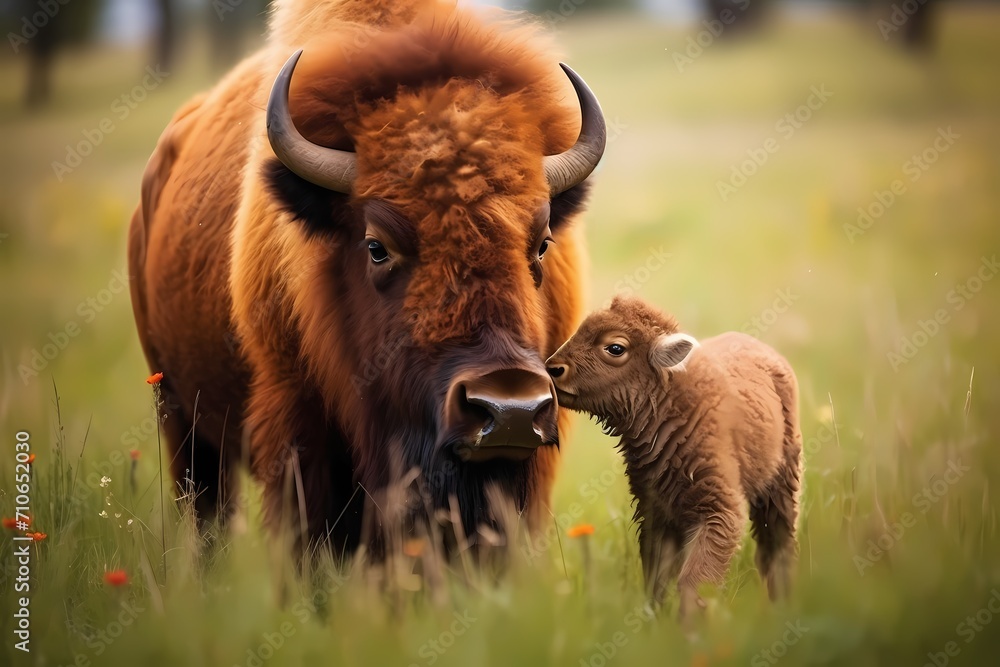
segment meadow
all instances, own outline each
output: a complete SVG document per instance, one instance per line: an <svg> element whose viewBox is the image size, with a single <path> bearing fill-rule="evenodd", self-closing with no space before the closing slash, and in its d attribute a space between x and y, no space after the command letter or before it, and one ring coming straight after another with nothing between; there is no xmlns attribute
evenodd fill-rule
<svg viewBox="0 0 1000 667"><path fill-rule="evenodd" d="M44 541L14 542L20 531L4 529L0 546L0 665L46 665L557 665L926 665L995 665L1000 652L1000 537L998 533L1000 364L1000 85L1000 10L974 6L945 10L935 50L915 55L883 42L872 20L860 14L774 22L758 31L691 49L696 34L637 18L571 19L556 26L569 63L585 76L602 101L612 137L586 218L591 306L598 307L619 291L631 291L670 310L696 337L742 329L773 345L790 359L800 378L806 467L797 584L791 599L771 605L756 574L749 537L722 589L704 591L710 606L695 630L686 634L668 613L655 618L646 613L630 498L614 442L581 416L564 445L564 462L552 501L553 524L536 549L518 545L506 575L496 580L461 561L450 564L433 585L401 566L377 581L354 565L326 562L302 580L262 531L252 485L246 527L204 554L185 502L175 503L171 479L160 481L153 399L125 288L125 233L146 161L159 133L184 99L213 82L198 41L175 73L156 78L145 71L144 53L103 49L75 53L60 62L53 106L29 114L18 105L23 62L0 59L0 199L0 345L0 515L14 516L16 433L30 433L32 530L45 533ZM30 557L30 654L15 649L20 594L17 551L27 544ZM76 167L70 154L82 141L93 145ZM570 538L568 527L594 525L591 536ZM129 581L119 586L105 574L120 569Z"/></svg>

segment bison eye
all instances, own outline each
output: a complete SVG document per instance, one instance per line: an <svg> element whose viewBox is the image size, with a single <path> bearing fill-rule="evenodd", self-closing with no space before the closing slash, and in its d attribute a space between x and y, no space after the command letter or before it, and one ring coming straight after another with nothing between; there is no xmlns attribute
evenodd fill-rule
<svg viewBox="0 0 1000 667"><path fill-rule="evenodd" d="M609 345L604 348L609 354L615 357L619 357L623 355L626 351L624 346L616 343L614 343Z"/></svg>
<svg viewBox="0 0 1000 667"><path fill-rule="evenodd" d="M545 238L542 242L539 248L538 253L538 259L541 260L545 254L548 249L550 244L553 242L551 238Z"/></svg>
<svg viewBox="0 0 1000 667"><path fill-rule="evenodd" d="M367 246L372 260L376 264L381 263L388 259L389 255L382 243L373 239L368 242Z"/></svg>

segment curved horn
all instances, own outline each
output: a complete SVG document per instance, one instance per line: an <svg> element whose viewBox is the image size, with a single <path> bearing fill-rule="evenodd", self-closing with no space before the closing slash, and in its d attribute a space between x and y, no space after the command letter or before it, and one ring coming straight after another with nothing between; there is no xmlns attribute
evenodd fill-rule
<svg viewBox="0 0 1000 667"><path fill-rule="evenodd" d="M341 193L350 194L356 174L356 157L354 153L325 147L309 142L296 129L289 110L289 99L291 80L295 67L302 53L299 49L283 66L272 87L266 111L266 123L269 142L275 154L286 167L303 179L321 187Z"/></svg>
<svg viewBox="0 0 1000 667"><path fill-rule="evenodd" d="M599 103L596 97L581 77L566 64L560 63L561 67L572 82L580 102L582 117L581 131L576 144L564 153L543 157L544 171L553 196L565 191L581 182L591 174L601 159L605 150L607 135L605 120Z"/></svg>

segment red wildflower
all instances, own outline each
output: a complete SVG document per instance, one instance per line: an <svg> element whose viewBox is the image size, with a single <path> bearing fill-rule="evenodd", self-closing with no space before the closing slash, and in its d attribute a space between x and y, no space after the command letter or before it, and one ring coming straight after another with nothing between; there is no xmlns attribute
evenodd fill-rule
<svg viewBox="0 0 1000 667"><path fill-rule="evenodd" d="M128 576L126 572L120 569L105 572L103 578L105 583L110 586L119 587L128 583Z"/></svg>
<svg viewBox="0 0 1000 667"><path fill-rule="evenodd" d="M593 524L579 524L572 527L567 530L567 536L573 538L584 536L592 535L595 531Z"/></svg>
<svg viewBox="0 0 1000 667"><path fill-rule="evenodd" d="M27 526L31 525L32 520L30 516L28 516L23 519L11 518L3 518L2 523L3 527L9 530L14 530L18 528L17 523L22 520Z"/></svg>
<svg viewBox="0 0 1000 667"><path fill-rule="evenodd" d="M33 533L27 533L26 536L30 537L33 541L40 542L47 538L47 534L40 532L35 532Z"/></svg>
<svg viewBox="0 0 1000 667"><path fill-rule="evenodd" d="M33 463L36 457L37 456L33 453L29 455L27 461L25 462L29 465Z"/></svg>
<svg viewBox="0 0 1000 667"><path fill-rule="evenodd" d="M163 378L163 372L158 372L149 376L146 380L147 383L151 385L155 385L159 383Z"/></svg>
<svg viewBox="0 0 1000 667"><path fill-rule="evenodd" d="M414 558L421 556L426 545L424 540L420 539L409 539L404 542L402 549L405 555Z"/></svg>
<svg viewBox="0 0 1000 667"><path fill-rule="evenodd" d="M136 461L139 460L140 456L140 451L137 449L133 449L131 450L130 451L130 456L132 461Z"/></svg>

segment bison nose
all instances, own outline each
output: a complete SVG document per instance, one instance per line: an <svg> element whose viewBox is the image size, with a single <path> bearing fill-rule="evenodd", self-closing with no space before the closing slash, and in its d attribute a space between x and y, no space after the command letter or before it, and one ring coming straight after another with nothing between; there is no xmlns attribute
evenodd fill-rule
<svg viewBox="0 0 1000 667"><path fill-rule="evenodd" d="M563 364L556 364L547 366L547 371L549 375L553 378L558 378L562 376L567 370L567 366Z"/></svg>
<svg viewBox="0 0 1000 667"><path fill-rule="evenodd" d="M496 458L526 459L539 445L557 443L556 402L551 382L545 375L522 369L504 369L469 379L457 380L449 391L446 413L446 429L450 434L457 454L465 460L478 461Z"/></svg>

